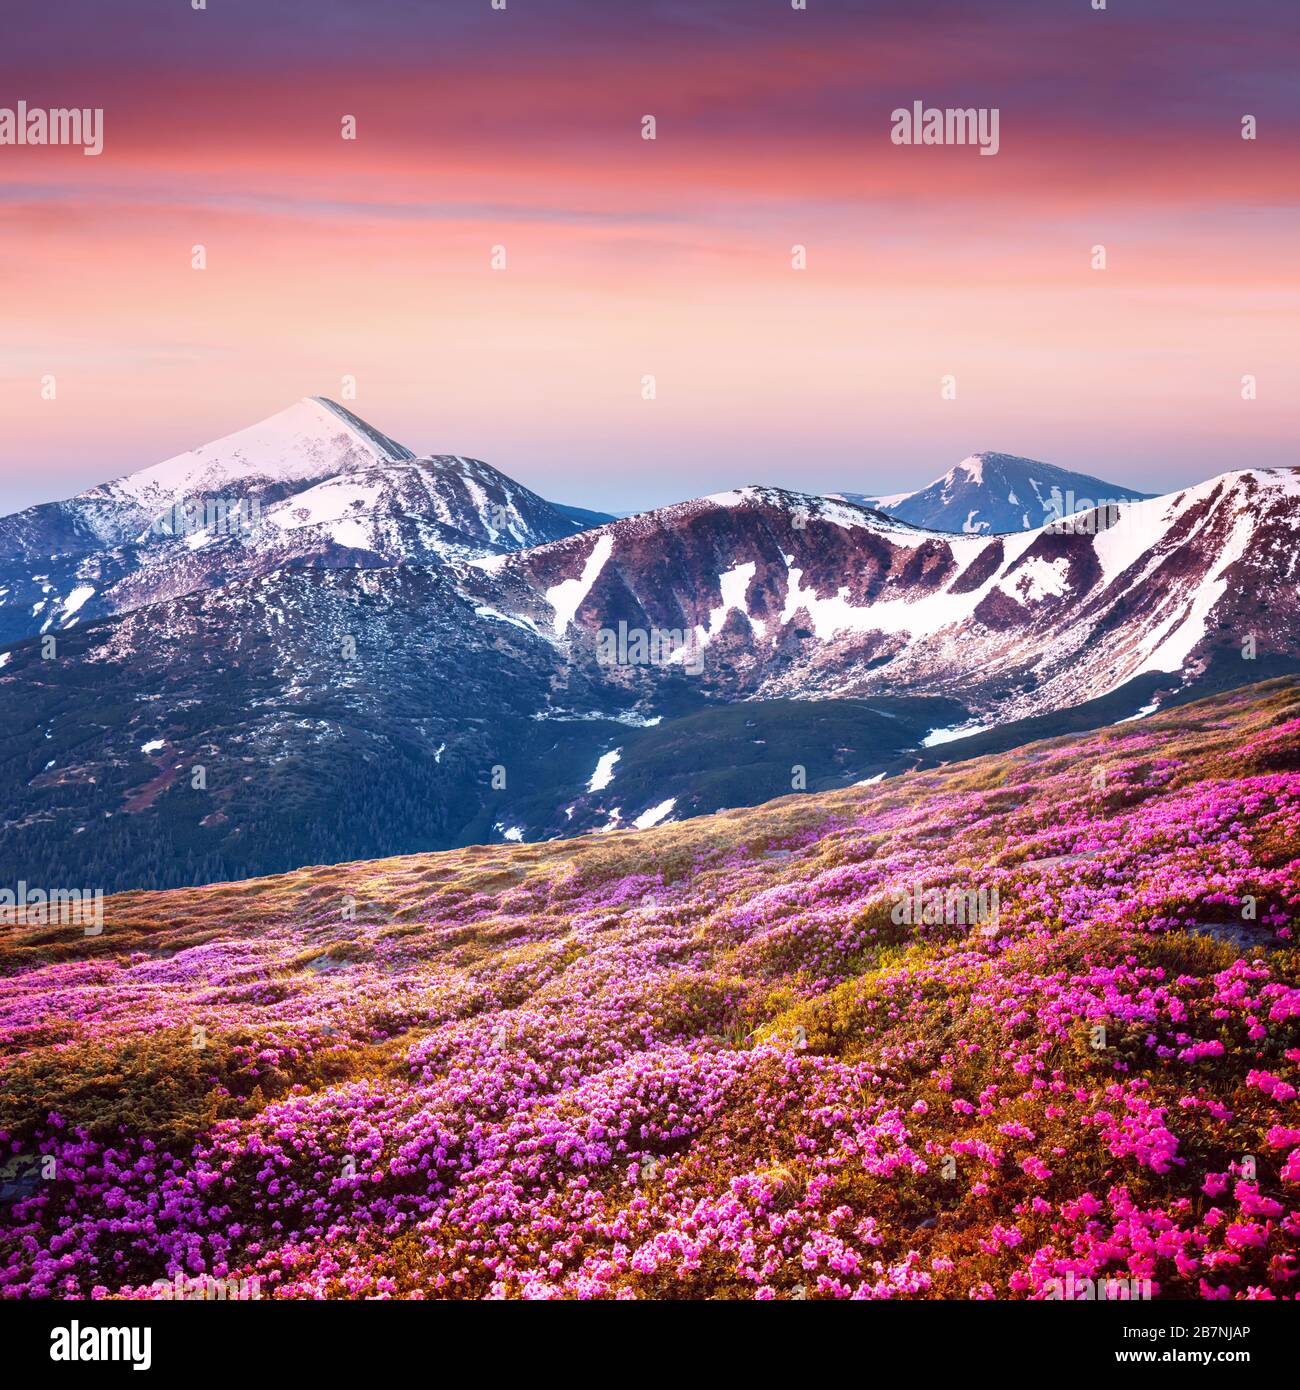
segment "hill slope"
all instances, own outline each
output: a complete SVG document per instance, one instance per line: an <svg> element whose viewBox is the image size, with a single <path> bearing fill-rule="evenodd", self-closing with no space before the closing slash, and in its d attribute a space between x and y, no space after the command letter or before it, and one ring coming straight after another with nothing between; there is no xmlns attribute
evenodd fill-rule
<svg viewBox="0 0 1300 1390"><path fill-rule="evenodd" d="M101 935L57 925L6 931L0 942L0 1141L14 1157L0 1209L0 1296L69 1296L97 1289L142 1297L177 1268L260 1280L262 1297L1040 1298L1111 1279L1164 1298L1293 1296L1300 1220L1300 961L1300 686L1290 680L1236 692L1091 737L1062 739L889 782L638 833L308 869L279 879L109 900ZM955 894L996 894L994 913L957 915Z"/></svg>

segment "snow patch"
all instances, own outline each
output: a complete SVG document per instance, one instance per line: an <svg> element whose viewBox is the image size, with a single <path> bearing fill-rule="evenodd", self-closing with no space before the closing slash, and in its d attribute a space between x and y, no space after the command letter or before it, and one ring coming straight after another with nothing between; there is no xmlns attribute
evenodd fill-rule
<svg viewBox="0 0 1300 1390"><path fill-rule="evenodd" d="M354 525L376 509L382 486L380 482L361 483L347 477L337 477L321 482L267 509L265 518L282 531L293 531L316 525L331 527Z"/></svg>
<svg viewBox="0 0 1300 1390"><path fill-rule="evenodd" d="M927 734L922 741L922 747L932 747L988 731L993 726L983 726L975 724L936 729Z"/></svg>
<svg viewBox="0 0 1300 1390"><path fill-rule="evenodd" d="M875 509L889 511L915 494L908 492L895 494L885 495L868 499L863 503Z"/></svg>
<svg viewBox="0 0 1300 1390"><path fill-rule="evenodd" d="M488 605L481 605L476 607L474 611L477 616L504 623L517 627L534 635L541 635L535 625L525 617L517 617L505 614Z"/></svg>
<svg viewBox="0 0 1300 1390"><path fill-rule="evenodd" d="M670 798L650 808L634 819L632 823L638 829L647 829L663 821L674 809L676 804L676 798Z"/></svg>
<svg viewBox="0 0 1300 1390"><path fill-rule="evenodd" d="M69 617L78 611L84 604L96 591L93 585L82 584L74 588L64 603L64 618Z"/></svg>
<svg viewBox="0 0 1300 1390"><path fill-rule="evenodd" d="M1050 563L1037 556L1032 556L1012 576L1006 587L1013 596L1024 602L1037 602L1049 596L1058 597L1066 593L1069 562L1066 557L1060 557Z"/></svg>
<svg viewBox="0 0 1300 1390"><path fill-rule="evenodd" d="M621 749L616 749L602 755L599 759L594 772L587 785L588 792L597 792L607 787L613 779L615 764L619 761L621 754Z"/></svg>
<svg viewBox="0 0 1300 1390"><path fill-rule="evenodd" d="M748 612L745 597L756 572L756 562L745 562L718 576L723 604L711 612L706 637L710 639L720 632L730 610L734 608L743 614L760 637L765 635L766 625L762 620L754 618Z"/></svg>
<svg viewBox="0 0 1300 1390"><path fill-rule="evenodd" d="M789 572L787 592L781 622L788 623L801 609L807 612L817 637L824 641L845 630L864 632L877 631L888 634L909 634L914 637L930 636L944 628L967 620L998 581L1034 541L1036 533L1020 533L1002 537L1005 559L1004 568L975 590L960 595L940 590L923 597L880 601L865 607L856 607L848 599L848 586L842 586L835 596L823 598L813 588L802 588L802 569L793 566Z"/></svg>
<svg viewBox="0 0 1300 1390"><path fill-rule="evenodd" d="M614 542L613 534L605 533L599 537L584 565L581 576L576 579L567 579L547 589L545 596L547 602L554 610L554 630L557 636L563 636L612 553Z"/></svg>
<svg viewBox="0 0 1300 1390"><path fill-rule="evenodd" d="M505 554L473 557L469 562L471 566L481 569L487 573L495 575L501 571L508 558Z"/></svg>

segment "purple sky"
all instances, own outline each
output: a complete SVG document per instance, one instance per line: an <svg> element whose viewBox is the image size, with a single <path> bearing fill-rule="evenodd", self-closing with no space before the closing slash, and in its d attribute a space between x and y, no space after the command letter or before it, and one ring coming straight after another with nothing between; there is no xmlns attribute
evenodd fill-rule
<svg viewBox="0 0 1300 1390"><path fill-rule="evenodd" d="M1115 0L1100 14L1085 0L812 0L804 13L779 0L624 4L512 0L503 14L483 0L432 3L211 0L211 5L8 2L0 71L0 104L103 106L105 152L0 147L0 290L7 326L0 352L0 508L56 497L188 448L357 377L356 411L419 451L476 454L551 496L621 511L754 480L824 490L895 491L922 484L974 449L1004 448L1155 492L1234 467L1293 462L1300 369L1300 5L1293 0ZM890 111L912 103L999 108L1001 151L893 146ZM343 113L357 116L358 140L339 138ZM660 122L656 142L639 138L645 112ZM1243 114L1258 118L1259 140L1240 139ZM489 269L494 245L508 248L508 270ZM807 270L791 269L793 245L807 246ZM1258 400L1241 400L1244 375L1257 377ZM940 399L943 376L956 376L957 400ZM1095 244L1108 250L1104 273L1089 264Z"/></svg>

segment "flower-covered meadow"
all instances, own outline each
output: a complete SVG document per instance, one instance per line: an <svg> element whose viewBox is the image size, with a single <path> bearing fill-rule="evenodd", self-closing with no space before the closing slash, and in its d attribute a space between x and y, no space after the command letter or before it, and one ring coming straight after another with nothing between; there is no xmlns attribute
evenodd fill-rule
<svg viewBox="0 0 1300 1390"><path fill-rule="evenodd" d="M1278 680L1143 720L890 781L644 831L300 870L274 879L108 899L102 935L63 926L0 928L0 1296L152 1298L154 1281L193 1276L256 1280L264 1298L1046 1298L1087 1281L1134 1281L1157 1298L1258 1299L1300 1295L1300 684ZM996 921L897 920L901 890L997 890Z"/></svg>

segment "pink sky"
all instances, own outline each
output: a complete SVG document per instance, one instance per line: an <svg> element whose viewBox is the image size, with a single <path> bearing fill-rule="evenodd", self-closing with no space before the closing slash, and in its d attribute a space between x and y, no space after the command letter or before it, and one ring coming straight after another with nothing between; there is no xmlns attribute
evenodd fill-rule
<svg viewBox="0 0 1300 1390"><path fill-rule="evenodd" d="M1084 6L990 5L978 23L940 1L863 7L853 15L789 14L758 25L719 5L712 25L663 4L600 30L575 3L551 6L551 20L484 11L439 34L406 31L399 9L336 7L348 23L296 36L258 27L258 10L176 17L122 60L110 27L47 75L54 37L37 17L0 68L0 104L104 105L105 154L0 147L0 412L0 508L61 496L249 424L305 394L339 395L345 373L359 380L354 410L418 451L474 454L557 499L622 511L754 480L819 490L892 491L921 484L977 448L1027 454L1153 492L1242 465L1293 463L1300 366L1300 130L1280 102L1285 9L1260 0L1255 26L1228 24L1217 5L1183 5L1181 27L1146 15L1097 18ZM916 97L932 105L998 105L1002 151L892 146L888 113ZM1260 140L1238 138L1245 111L1260 114ZM342 113L357 115L358 141L338 138ZM656 113L659 140L640 139L642 113ZM808 270L790 269L792 243L808 246ZM1242 374L1258 377L1259 400L1241 400ZM957 401L940 400L940 377L957 376ZM1094 243L1107 245L1109 269L1089 268ZM489 269L493 245L507 247L508 270ZM208 269L190 269L192 244L206 246ZM642 375L657 377L658 399L641 400ZM57 400L40 399L44 374L56 376Z"/></svg>

